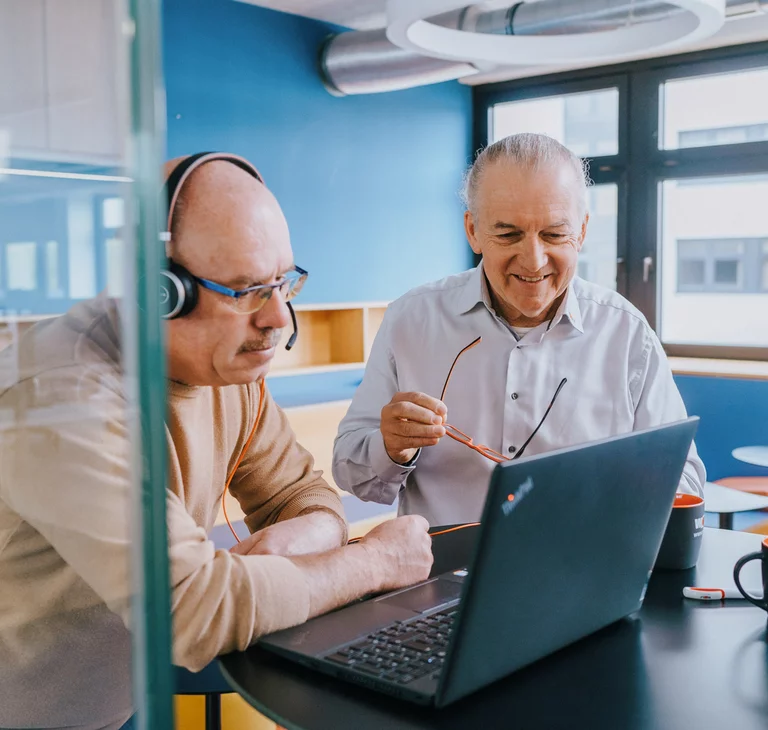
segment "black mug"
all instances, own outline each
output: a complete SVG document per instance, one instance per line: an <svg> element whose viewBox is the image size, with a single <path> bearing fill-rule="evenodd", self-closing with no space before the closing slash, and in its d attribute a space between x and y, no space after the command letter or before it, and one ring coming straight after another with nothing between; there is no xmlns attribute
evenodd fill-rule
<svg viewBox="0 0 768 730"><path fill-rule="evenodd" d="M734 567L734 580L738 589L745 598L752 603L762 609L768 611L768 538L762 541L761 551L752 553L744 556L738 560ZM757 598L749 594L742 586L739 578L741 570L747 563L758 559L762 560L762 569L763 599Z"/></svg>
<svg viewBox="0 0 768 730"><path fill-rule="evenodd" d="M701 497L691 494L676 494L673 506L655 564L656 568L680 570L688 569L694 567L698 560L703 535L704 515L704 501Z"/></svg>

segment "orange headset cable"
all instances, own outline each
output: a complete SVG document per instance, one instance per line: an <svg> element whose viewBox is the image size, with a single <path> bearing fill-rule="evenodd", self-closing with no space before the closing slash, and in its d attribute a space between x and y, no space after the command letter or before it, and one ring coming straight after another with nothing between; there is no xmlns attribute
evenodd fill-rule
<svg viewBox="0 0 768 730"><path fill-rule="evenodd" d="M227 514L226 501L226 497L230 484L248 449L254 436L261 417L264 404L265 386L264 379L260 380L259 401L256 418L248 438L233 468L228 476L222 496L221 501L222 510L227 524L235 539L239 543L241 542ZM480 522L472 522L459 525L429 534L432 537L471 527L479 526ZM360 538L354 538L348 541L348 545L354 543L360 540Z"/></svg>
<svg viewBox="0 0 768 730"><path fill-rule="evenodd" d="M226 496L231 482L249 447L254 436L261 417L264 403L265 387L264 379L260 380L259 400L258 407L255 421L247 440L235 464L228 477L222 494L221 503L224 516L227 524L237 543L241 542L227 514L226 501Z"/></svg>
<svg viewBox="0 0 768 730"><path fill-rule="evenodd" d="M468 528L478 526L482 523L476 522L466 523L442 530L436 532L430 533L430 537L441 535ZM358 542L362 537L356 537L358 538L353 538L348 541L348 544L352 544Z"/></svg>

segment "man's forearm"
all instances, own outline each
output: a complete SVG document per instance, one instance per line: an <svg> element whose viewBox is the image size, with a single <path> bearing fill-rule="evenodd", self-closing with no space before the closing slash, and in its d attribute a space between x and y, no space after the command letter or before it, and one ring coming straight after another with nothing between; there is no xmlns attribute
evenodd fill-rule
<svg viewBox="0 0 768 730"><path fill-rule="evenodd" d="M393 504L405 483L409 473L415 468L416 460L406 465L396 464L388 455L385 448L382 435L379 429L373 429L363 433L360 429L338 436L334 448L334 457L332 469L334 478L339 487L365 501L371 501L383 504Z"/></svg>
<svg viewBox="0 0 768 730"><path fill-rule="evenodd" d="M364 544L352 544L321 554L300 556L289 558L301 571L306 580L310 596L310 617L316 616L348 603L366 594L380 590L380 584L373 566L375 562Z"/></svg>
<svg viewBox="0 0 768 730"><path fill-rule="evenodd" d="M348 532L347 524L343 517L329 508L322 506L313 506L302 511L297 517L307 518L307 526L317 535L318 545L318 552L334 549L345 544Z"/></svg>

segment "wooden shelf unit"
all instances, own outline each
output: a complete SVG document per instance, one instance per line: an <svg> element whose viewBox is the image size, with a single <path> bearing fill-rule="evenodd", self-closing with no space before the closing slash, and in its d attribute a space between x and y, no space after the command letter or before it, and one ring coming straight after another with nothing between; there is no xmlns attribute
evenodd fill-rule
<svg viewBox="0 0 768 730"><path fill-rule="evenodd" d="M284 346L291 333L290 327L285 330L271 367L269 378L362 368L367 360L373 340L381 324L387 303L368 303L309 304L295 306L299 332L299 336L292 351L286 351Z"/></svg>

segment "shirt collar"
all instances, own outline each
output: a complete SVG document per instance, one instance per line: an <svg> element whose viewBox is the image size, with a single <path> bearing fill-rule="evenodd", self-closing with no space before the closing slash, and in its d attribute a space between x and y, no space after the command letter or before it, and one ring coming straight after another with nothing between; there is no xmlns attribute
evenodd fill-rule
<svg viewBox="0 0 768 730"><path fill-rule="evenodd" d="M457 314L464 314L470 311L479 304L483 304L493 314L492 306L482 262L471 272L458 297L457 304ZM569 284L566 294L550 324L548 330L560 323L565 316L573 327L581 333L584 334L583 323L576 290L578 278L574 278Z"/></svg>
<svg viewBox="0 0 768 730"><path fill-rule="evenodd" d="M490 308L490 300L486 291L485 277L482 262L471 272L469 277L464 284L457 299L457 314L465 314L479 304L484 304Z"/></svg>
<svg viewBox="0 0 768 730"><path fill-rule="evenodd" d="M548 330L558 325L564 318L568 319L573 327L582 334L584 333L583 322L577 295L576 288L578 286L576 277L569 284L566 294L557 311L551 321Z"/></svg>

